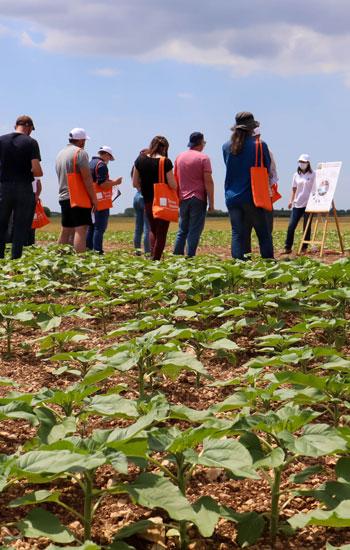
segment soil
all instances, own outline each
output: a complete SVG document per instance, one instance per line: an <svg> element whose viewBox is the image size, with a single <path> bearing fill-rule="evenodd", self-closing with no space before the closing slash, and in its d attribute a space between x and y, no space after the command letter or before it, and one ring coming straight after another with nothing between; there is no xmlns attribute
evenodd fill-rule
<svg viewBox="0 0 350 550"><path fill-rule="evenodd" d="M38 334L32 329L17 326L13 338L13 357L6 358L5 340L0 340L0 376L9 377L18 384L17 392L35 392L44 387L64 389L76 381L75 376L65 373L58 376L53 373L58 364L48 360L49 355L39 356ZM192 502L201 496L207 495L238 512L254 511L268 513L270 504L270 488L265 480L231 480L224 471L198 468L192 477L187 495ZM134 504L124 494L103 498L93 522L92 534L95 541L101 544L110 544L116 531L130 522L156 517L159 526L169 521L165 513L159 510L150 511ZM153 390L160 388L170 403L181 404L200 410L225 399L231 392L230 387L213 387L210 381L201 378L200 386L196 387L194 374L184 373L175 382L162 377L156 380ZM290 538L280 535L275 546L275 550L324 550L327 541L336 547L346 543L350 544L350 531L345 529L334 529L319 527L309 527L299 531ZM228 355L219 357L208 349L201 358L207 370L217 381L240 377L245 370L244 364L254 353L251 343L254 333L245 333L236 341L246 352L237 355L237 361L233 363ZM0 495L0 543L5 543L8 536L19 534L12 523L24 517L29 510L24 508L11 509L6 506L13 499L34 488L23 481L14 484ZM23 420L5 420L0 422L0 453L9 454L14 453L34 437L36 430ZM195 550L226 550L237 549L235 524L220 519L213 538L204 540L192 528L190 549ZM89 340L79 345L70 345L68 349L89 349L106 347L101 321L95 319L83 320L71 317L64 318L58 330L80 329L89 330ZM137 381L135 371L130 372L117 374L101 384L101 393L118 384L127 383L127 390L122 396L137 399ZM287 503L288 497L283 495L280 502L287 504L282 513L282 521L299 512L304 512L316 507L319 503L308 497L294 497ZM312 476L306 486L315 487L334 475L335 458L331 457L316 460L323 465L323 473ZM116 308L108 323L107 330L111 330L120 322L134 319L136 306L128 305ZM62 493L62 500L75 506L82 502L79 488L75 485L62 483L58 485ZM70 517L54 504L46 504L42 506L58 514L61 520L78 535L82 536L82 526L74 517ZM45 539L30 540L20 537L10 545L19 550L42 550L50 543ZM108 420L92 416L89 420L88 432L94 429L128 425L128 421L116 419ZM290 475L316 463L312 458L295 461L284 473L282 489L292 487L286 482ZM96 484L102 488L116 478L116 473L109 467L102 467L97 471ZM161 548L150 541L135 537L130 541L136 548L143 550ZM77 299L68 295L58 295L53 301L77 306ZM158 541L166 548L175 548L175 539L166 539L159 528ZM251 550L266 550L271 548L267 534L258 544L251 546ZM136 466L131 466L127 478L117 474L121 480L133 480L139 471ZM215 247L215 254L223 258L230 257L227 248ZM340 257L328 252L324 260L330 262ZM5 396L11 389L0 386L0 396ZM213 248L202 246L201 253L214 253ZM29 342L29 347L22 345Z"/></svg>

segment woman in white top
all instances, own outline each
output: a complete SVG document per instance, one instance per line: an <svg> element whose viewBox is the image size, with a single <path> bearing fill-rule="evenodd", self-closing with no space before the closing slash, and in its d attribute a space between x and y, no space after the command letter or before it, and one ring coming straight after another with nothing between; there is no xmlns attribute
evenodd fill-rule
<svg viewBox="0 0 350 550"><path fill-rule="evenodd" d="M292 208L287 234L284 254L290 254L292 251L295 230L301 218L303 217L303 226L305 230L308 218L308 214L305 213L306 206L315 181L315 172L311 169L310 158L308 154L302 154L298 160L298 168L296 173L294 174L292 184L292 194L288 208ZM310 224L305 239L310 241L311 229L311 222ZM302 249L306 250L308 244L304 244Z"/></svg>

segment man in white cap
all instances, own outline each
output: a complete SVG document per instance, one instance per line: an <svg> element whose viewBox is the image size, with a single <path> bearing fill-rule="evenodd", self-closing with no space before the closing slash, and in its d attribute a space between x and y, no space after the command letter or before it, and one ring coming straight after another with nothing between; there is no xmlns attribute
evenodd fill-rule
<svg viewBox="0 0 350 550"><path fill-rule="evenodd" d="M98 156L93 156L89 164L97 199L97 207L94 213L94 223L89 228L87 235L86 245L88 249L96 251L100 254L104 254L103 247L103 237L107 228L110 210L112 206L112 190L114 186L118 186L123 182L121 177L114 180L109 178L108 163L115 160L111 147L107 145L99 147Z"/></svg>
<svg viewBox="0 0 350 550"><path fill-rule="evenodd" d="M85 142L89 137L83 128L73 128L69 134L69 142L67 146L60 151L56 159L56 171L59 183L59 201L61 208L62 215L61 222L62 228L58 243L61 244L72 244L78 253L86 251L86 236L89 225L92 223L91 216L91 208L86 208L78 206L71 207L67 175L73 173L74 162L74 158L77 152L75 171L80 174L93 207L97 207L97 200L90 171L88 154L84 150Z"/></svg>

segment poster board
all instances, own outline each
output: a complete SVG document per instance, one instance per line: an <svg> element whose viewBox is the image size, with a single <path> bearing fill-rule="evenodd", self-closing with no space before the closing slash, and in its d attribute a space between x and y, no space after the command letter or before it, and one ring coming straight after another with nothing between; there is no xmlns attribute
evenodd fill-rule
<svg viewBox="0 0 350 550"><path fill-rule="evenodd" d="M329 212L332 207L332 204L342 164L341 160L336 162L319 163L316 170L316 178L306 208L306 212L312 212L316 213L321 212Z"/></svg>

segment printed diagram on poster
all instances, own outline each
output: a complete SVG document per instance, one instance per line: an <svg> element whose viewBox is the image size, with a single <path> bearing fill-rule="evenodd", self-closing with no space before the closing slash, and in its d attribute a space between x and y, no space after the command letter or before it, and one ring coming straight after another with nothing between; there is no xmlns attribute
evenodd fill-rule
<svg viewBox="0 0 350 550"><path fill-rule="evenodd" d="M316 176L315 183L311 192L306 208L306 212L329 212L332 207L332 204L342 163L341 161L333 162L319 163L316 172Z"/></svg>

